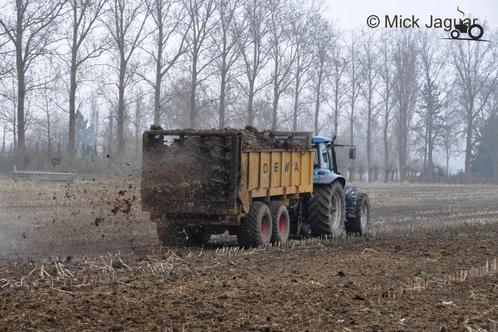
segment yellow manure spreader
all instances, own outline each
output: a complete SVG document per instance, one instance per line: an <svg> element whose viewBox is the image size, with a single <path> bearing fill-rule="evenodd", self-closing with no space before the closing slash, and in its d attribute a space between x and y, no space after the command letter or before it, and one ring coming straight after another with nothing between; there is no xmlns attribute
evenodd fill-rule
<svg viewBox="0 0 498 332"><path fill-rule="evenodd" d="M345 180L337 170L333 140L326 142L316 142L311 132L260 132L251 128L240 130L231 129L215 130L165 130L155 127L144 133L143 142L142 201L143 210L150 212L151 220L156 223L158 236L163 245L177 245L185 241L200 245L206 244L212 234L220 234L226 231L237 235L240 246L256 246L287 241L289 235L318 234L328 234L337 235L345 231L363 234L368 229L369 208L367 196L353 187L345 188ZM346 199L350 190L352 199ZM347 201L351 201L348 210Z"/></svg>

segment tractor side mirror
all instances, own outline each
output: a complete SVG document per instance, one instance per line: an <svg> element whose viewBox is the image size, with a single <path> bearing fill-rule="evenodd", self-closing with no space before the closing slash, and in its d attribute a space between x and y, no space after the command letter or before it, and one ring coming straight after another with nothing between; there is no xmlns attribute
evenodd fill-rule
<svg viewBox="0 0 498 332"><path fill-rule="evenodd" d="M351 147L349 150L349 159L353 160L356 159L356 149L355 147Z"/></svg>

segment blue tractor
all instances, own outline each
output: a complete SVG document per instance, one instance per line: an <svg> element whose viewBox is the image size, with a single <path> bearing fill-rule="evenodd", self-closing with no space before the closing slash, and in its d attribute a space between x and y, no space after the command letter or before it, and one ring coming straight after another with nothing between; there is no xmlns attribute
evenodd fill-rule
<svg viewBox="0 0 498 332"><path fill-rule="evenodd" d="M302 233L306 234L339 236L345 232L352 234L365 235L368 231L370 223L370 206L367 194L360 192L355 186L346 186L346 179L341 174L338 168L336 153L336 147L349 147L349 159L355 159L356 153L356 146L335 144L335 137L313 136L312 141L313 146L316 150L313 175L314 187L312 198L303 203L305 207L299 209L305 211L305 218L299 218L298 226L295 230L298 235ZM305 220L304 224L300 220Z"/></svg>

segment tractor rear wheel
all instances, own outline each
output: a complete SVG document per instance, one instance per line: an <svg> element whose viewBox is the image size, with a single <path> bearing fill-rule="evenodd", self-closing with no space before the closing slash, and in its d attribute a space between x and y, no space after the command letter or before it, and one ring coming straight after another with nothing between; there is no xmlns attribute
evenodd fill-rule
<svg viewBox="0 0 498 332"><path fill-rule="evenodd" d="M308 207L308 219L311 226L312 233L315 235L321 235L325 234L335 236L339 236L344 233L345 213L345 197L342 184L338 182L333 182L335 183L324 185L315 185L313 196Z"/></svg>
<svg viewBox="0 0 498 332"><path fill-rule="evenodd" d="M272 227L272 231L271 242L275 243L279 242L284 243L288 240L290 229L290 220L288 211L285 205L284 205L279 202L274 202L270 204L270 208L272 219L273 226Z"/></svg>
<svg viewBox="0 0 498 332"><path fill-rule="evenodd" d="M272 216L269 207L263 202L256 201L251 204L250 210L247 216L241 220L241 224L238 229L237 236L239 245L243 247L255 247L269 244L272 236Z"/></svg>

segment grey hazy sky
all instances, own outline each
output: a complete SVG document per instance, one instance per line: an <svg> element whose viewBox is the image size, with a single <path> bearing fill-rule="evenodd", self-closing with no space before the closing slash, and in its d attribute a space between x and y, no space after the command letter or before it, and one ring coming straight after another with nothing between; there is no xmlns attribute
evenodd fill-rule
<svg viewBox="0 0 498 332"><path fill-rule="evenodd" d="M335 22L337 27L344 31L353 28L362 28L369 29L366 23L367 17L373 14L379 16L382 22L385 15L401 15L404 17L409 17L413 15L420 18L420 25L428 23L431 15L442 18L453 18L457 19L463 17L457 10L457 5L468 16L478 18L478 22L486 22L488 27L492 29L498 29L498 0L460 0L456 1L442 0L413 0L411 1L391 0L321 0L324 7L324 13ZM463 155L451 157L450 166L450 171L455 172L459 169L464 169ZM438 160L440 155L436 154L436 161L442 164L443 160ZM449 34L441 29L435 33L445 34ZM483 39L487 37L485 32Z"/></svg>
<svg viewBox="0 0 498 332"><path fill-rule="evenodd" d="M487 21L490 27L494 28L498 28L498 0L460 0L456 1L440 0L415 0L411 1L381 0L323 0L326 10L327 15L339 24L343 29L359 27L359 28L366 27L366 18L370 15L374 14L380 17L387 14L392 15L398 14L406 17L415 15L425 22L431 14L443 18L458 18L462 16L456 9L457 6L467 14L476 17L481 21Z"/></svg>

